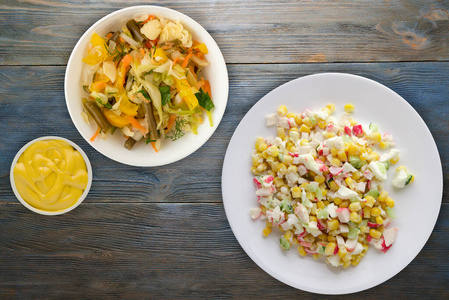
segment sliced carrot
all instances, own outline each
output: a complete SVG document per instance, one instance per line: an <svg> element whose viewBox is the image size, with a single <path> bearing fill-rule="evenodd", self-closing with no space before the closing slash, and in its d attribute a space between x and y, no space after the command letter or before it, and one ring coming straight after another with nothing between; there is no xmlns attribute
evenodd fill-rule
<svg viewBox="0 0 449 300"><path fill-rule="evenodd" d="M106 36L109 40L110 38L113 34L111 32L106 35Z"/></svg>
<svg viewBox="0 0 449 300"><path fill-rule="evenodd" d="M128 119L132 126L142 132L143 135L146 135L148 132L134 117L128 116Z"/></svg>
<svg viewBox="0 0 449 300"><path fill-rule="evenodd" d="M98 126L96 131L92 137L91 137L90 141L92 141L92 143L99 134L101 129L99 126Z"/></svg>
<svg viewBox="0 0 449 300"><path fill-rule="evenodd" d="M144 49L142 48L140 48L140 52L144 57L146 53Z"/></svg>
<svg viewBox="0 0 449 300"><path fill-rule="evenodd" d="M178 57L176 57L173 61L173 65L176 65L181 58L179 55Z"/></svg>
<svg viewBox="0 0 449 300"><path fill-rule="evenodd" d="M202 78L201 77L202 81L204 81L203 89L205 93L209 94L210 98L212 96L211 93L211 89L210 84L208 80L205 80Z"/></svg>
<svg viewBox="0 0 449 300"><path fill-rule="evenodd" d="M155 152L158 153L158 150L156 146L156 142L151 142L151 144Z"/></svg>
<svg viewBox="0 0 449 300"><path fill-rule="evenodd" d="M195 74L194 69L192 65L190 66L189 67L189 68L191 72L194 76L197 81L198 79L196 73Z"/></svg>
<svg viewBox="0 0 449 300"><path fill-rule="evenodd" d="M193 55L193 51L191 52L185 57L183 62L181 66L183 67L181 68L186 68L188 64L189 60L192 56Z"/></svg>
<svg viewBox="0 0 449 300"><path fill-rule="evenodd" d="M130 64L132 60L132 56L129 54L128 54L123 57L121 63L122 61L122 68L124 68Z"/></svg>
<svg viewBox="0 0 449 300"><path fill-rule="evenodd" d="M176 118L176 115L171 115L171 116L168 123L167 128L165 131L166 134L171 128L175 122Z"/></svg>
<svg viewBox="0 0 449 300"><path fill-rule="evenodd" d="M144 21L143 22L144 24L154 19L156 17L153 15L149 15L149 17Z"/></svg>
<svg viewBox="0 0 449 300"><path fill-rule="evenodd" d="M106 82L100 81L101 82L97 82L93 84L93 87L92 85L93 90L98 91L99 91L106 88L107 85Z"/></svg>

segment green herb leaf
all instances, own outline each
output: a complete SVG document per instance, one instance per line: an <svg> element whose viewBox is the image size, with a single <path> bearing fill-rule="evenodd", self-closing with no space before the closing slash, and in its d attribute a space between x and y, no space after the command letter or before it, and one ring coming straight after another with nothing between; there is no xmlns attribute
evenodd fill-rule
<svg viewBox="0 0 449 300"><path fill-rule="evenodd" d="M148 94L144 89L140 89L142 90L137 91L137 93L141 93L147 100L151 101L151 99Z"/></svg>
<svg viewBox="0 0 449 300"><path fill-rule="evenodd" d="M177 140L185 135L185 131L184 133L183 128L186 124L187 126L187 121L184 119L180 117L177 117L175 121L175 129L170 131L171 135L165 135L165 138L168 138L172 140L172 141L176 141Z"/></svg>
<svg viewBox="0 0 449 300"><path fill-rule="evenodd" d="M199 89L201 90L199 92L195 94L196 98L198 99L199 105L208 111L215 107L210 97L207 93L205 93L203 89Z"/></svg>
<svg viewBox="0 0 449 300"><path fill-rule="evenodd" d="M159 88L161 95L161 102L163 106L168 103L170 102L171 98L170 91L170 87L168 86L160 86Z"/></svg>
<svg viewBox="0 0 449 300"><path fill-rule="evenodd" d="M150 136L151 135L149 135L145 142L147 144L151 142L156 142L156 140L152 140Z"/></svg>
<svg viewBox="0 0 449 300"><path fill-rule="evenodd" d="M109 109L112 109L112 105L108 102L105 104L102 103L100 98L99 99L98 97L94 99L103 106Z"/></svg>

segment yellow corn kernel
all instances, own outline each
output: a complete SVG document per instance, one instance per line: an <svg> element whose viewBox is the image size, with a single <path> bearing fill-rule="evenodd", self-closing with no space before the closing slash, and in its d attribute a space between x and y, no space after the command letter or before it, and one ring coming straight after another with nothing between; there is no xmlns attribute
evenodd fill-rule
<svg viewBox="0 0 449 300"><path fill-rule="evenodd" d="M296 114L294 118L297 125L299 126L303 124L301 115L300 114Z"/></svg>
<svg viewBox="0 0 449 300"><path fill-rule="evenodd" d="M252 167L251 170L251 172L255 175L259 175L262 173L256 170L258 169L256 167Z"/></svg>
<svg viewBox="0 0 449 300"><path fill-rule="evenodd" d="M351 260L351 254L347 253L346 254L345 256L341 258L344 262L350 262Z"/></svg>
<svg viewBox="0 0 449 300"><path fill-rule="evenodd" d="M286 116L288 118L293 118L294 119L296 115L295 113L287 113Z"/></svg>
<svg viewBox="0 0 449 300"><path fill-rule="evenodd" d="M396 164L399 160L399 156L395 156L397 157L390 159L390 161L388 161L392 164Z"/></svg>
<svg viewBox="0 0 449 300"><path fill-rule="evenodd" d="M313 236L309 234L307 235L303 238L304 240L305 241L309 243L313 243L315 241L315 237L313 237Z"/></svg>
<svg viewBox="0 0 449 300"><path fill-rule="evenodd" d="M355 259L351 260L351 264L354 266L357 266L360 262L361 259L357 257Z"/></svg>
<svg viewBox="0 0 449 300"><path fill-rule="evenodd" d="M349 121L350 125L353 126L358 124L359 123L355 120L351 118Z"/></svg>
<svg viewBox="0 0 449 300"><path fill-rule="evenodd" d="M336 167L340 166L341 162L338 158L333 158L331 164Z"/></svg>
<svg viewBox="0 0 449 300"><path fill-rule="evenodd" d="M379 144L379 147L384 150L385 149L389 146L388 145L386 142L381 141Z"/></svg>
<svg viewBox="0 0 449 300"><path fill-rule="evenodd" d="M375 203L375 199L371 196L369 195L365 197L366 203L365 201L365 206L372 207L373 207L374 203Z"/></svg>
<svg viewBox="0 0 449 300"><path fill-rule="evenodd" d="M277 112L280 116L284 116L286 115L288 111L285 105L281 105L277 110Z"/></svg>
<svg viewBox="0 0 449 300"><path fill-rule="evenodd" d="M257 171L262 172L266 170L268 166L267 167L267 163L263 163L258 166L257 167Z"/></svg>
<svg viewBox="0 0 449 300"><path fill-rule="evenodd" d="M386 199L388 195L388 192L387 191L383 191L379 194L378 199L380 202L384 202Z"/></svg>
<svg viewBox="0 0 449 300"><path fill-rule="evenodd" d="M355 188L355 184L354 180L350 177L347 177L345 180L345 181L349 188L354 190Z"/></svg>
<svg viewBox="0 0 449 300"><path fill-rule="evenodd" d="M284 163L280 163L278 166L277 171L280 175L285 175L287 171L287 168L285 164Z"/></svg>
<svg viewBox="0 0 449 300"><path fill-rule="evenodd" d="M276 177L273 182L275 183L273 184L277 187L281 187L284 183L283 179L278 177Z"/></svg>
<svg viewBox="0 0 449 300"><path fill-rule="evenodd" d="M371 213L371 216L375 217L380 216L381 212L379 208L377 207L373 207L371 210L370 215Z"/></svg>
<svg viewBox="0 0 449 300"><path fill-rule="evenodd" d="M297 166L293 165L290 165L287 170L287 173L292 174L292 173L296 173L297 171Z"/></svg>
<svg viewBox="0 0 449 300"><path fill-rule="evenodd" d="M272 161L274 162L270 162L270 165L273 172L277 172L277 167L279 164L279 162L277 161Z"/></svg>
<svg viewBox="0 0 449 300"><path fill-rule="evenodd" d="M342 203L342 199L338 197L334 198L334 204L336 205L340 205Z"/></svg>
<svg viewBox="0 0 449 300"><path fill-rule="evenodd" d="M323 134L326 139L328 139L336 136L335 133L326 131L324 134Z"/></svg>
<svg viewBox="0 0 449 300"><path fill-rule="evenodd" d="M307 253L302 245L298 246L298 253L302 256L306 256L307 254Z"/></svg>
<svg viewBox="0 0 449 300"><path fill-rule="evenodd" d="M369 206L365 206L363 210L364 212L364 218L369 218L371 217L370 212L371 212L371 208Z"/></svg>
<svg viewBox="0 0 449 300"><path fill-rule="evenodd" d="M328 256L333 255L334 251L335 251L336 245L334 242L331 242L327 244L325 248L325 255Z"/></svg>
<svg viewBox="0 0 449 300"><path fill-rule="evenodd" d="M346 152L342 149L340 150L339 150L337 155L338 159L340 159L342 161L347 161L347 157Z"/></svg>
<svg viewBox="0 0 449 300"><path fill-rule="evenodd" d="M352 175L352 179L357 180L359 180L361 177L361 173L358 171L354 172Z"/></svg>
<svg viewBox="0 0 449 300"><path fill-rule="evenodd" d="M353 143L351 143L350 145L349 143L348 149L347 151L349 155L359 155L361 154L360 147L357 145Z"/></svg>
<svg viewBox="0 0 449 300"><path fill-rule="evenodd" d="M336 236L340 234L341 233L337 230L330 230L328 233L328 235L332 236Z"/></svg>
<svg viewBox="0 0 449 300"><path fill-rule="evenodd" d="M288 151L293 153L298 152L298 150L296 146L292 146L287 148Z"/></svg>
<svg viewBox="0 0 449 300"><path fill-rule="evenodd" d="M255 147L256 151L257 149L258 151L260 144L265 143L265 139L263 137L259 137L256 139Z"/></svg>
<svg viewBox="0 0 449 300"><path fill-rule="evenodd" d="M284 155L283 159L283 163L287 165L291 165L293 162L293 157L289 155Z"/></svg>
<svg viewBox="0 0 449 300"><path fill-rule="evenodd" d="M312 122L310 118L308 117L304 117L302 121L304 125L308 126L309 128L312 127Z"/></svg>
<svg viewBox="0 0 449 300"><path fill-rule="evenodd" d="M322 175L318 175L314 177L314 181L315 181L320 184L324 182L325 181L325 177Z"/></svg>
<svg viewBox="0 0 449 300"><path fill-rule="evenodd" d="M285 232L283 236L285 239L290 240L293 236L293 232L289 230Z"/></svg>
<svg viewBox="0 0 449 300"><path fill-rule="evenodd" d="M295 146L293 145L295 144L290 141L289 140L286 144L286 148L288 148L292 146Z"/></svg>
<svg viewBox="0 0 449 300"><path fill-rule="evenodd" d="M320 188L323 195L324 198L327 194L327 189L325 188Z"/></svg>
<svg viewBox="0 0 449 300"><path fill-rule="evenodd" d="M300 187L296 186L297 187L293 187L291 190L291 193L293 198L300 198L301 196L301 191Z"/></svg>
<svg viewBox="0 0 449 300"><path fill-rule="evenodd" d="M338 219L331 219L333 220L328 220L327 223L329 231L333 230L337 230L339 227L339 223Z"/></svg>
<svg viewBox="0 0 449 300"><path fill-rule="evenodd" d="M395 204L394 200L390 197L387 197L385 201L388 207L393 208Z"/></svg>
<svg viewBox="0 0 449 300"><path fill-rule="evenodd" d="M345 257L347 253L347 251L346 247L340 247L338 251L338 256L341 258Z"/></svg>
<svg viewBox="0 0 449 300"><path fill-rule="evenodd" d="M259 148L257 150L261 152L265 151L267 148L267 144L264 142L259 144Z"/></svg>
<svg viewBox="0 0 449 300"><path fill-rule="evenodd" d="M377 228L378 231L382 233L383 233L385 229L384 226L381 226Z"/></svg>
<svg viewBox="0 0 449 300"><path fill-rule="evenodd" d="M264 228L263 232L263 236L266 237L272 232L272 228L267 226L267 227Z"/></svg>
<svg viewBox="0 0 449 300"><path fill-rule="evenodd" d="M325 209L323 208L325 207L323 202L322 201L318 201L317 204L317 208L321 209Z"/></svg>
<svg viewBox="0 0 449 300"><path fill-rule="evenodd" d="M254 155L252 157L252 162L254 167L257 167L260 163L261 156L258 154Z"/></svg>
<svg viewBox="0 0 449 300"><path fill-rule="evenodd" d="M314 260L319 260L317 259L321 258L322 255L317 253L315 254L312 255L312 256Z"/></svg>
<svg viewBox="0 0 449 300"><path fill-rule="evenodd" d="M330 242L336 242L336 237L331 235L328 235L327 237L327 241Z"/></svg>
<svg viewBox="0 0 449 300"><path fill-rule="evenodd" d="M381 216L377 216L376 218L375 216L376 223L380 225L383 224L383 220Z"/></svg>
<svg viewBox="0 0 449 300"><path fill-rule="evenodd" d="M333 156L337 156L338 154L338 150L334 147L331 148L331 153Z"/></svg>
<svg viewBox="0 0 449 300"><path fill-rule="evenodd" d="M326 121L324 120L318 120L317 123L318 127L322 129L324 129L327 125Z"/></svg>
<svg viewBox="0 0 449 300"><path fill-rule="evenodd" d="M327 239L327 238L326 234L320 234L319 236L318 234L318 239L322 241L326 241Z"/></svg>
<svg viewBox="0 0 449 300"><path fill-rule="evenodd" d="M377 161L379 158L380 157L379 154L378 154L374 152L373 152L369 154L367 158L368 161Z"/></svg>
<svg viewBox="0 0 449 300"><path fill-rule="evenodd" d="M292 245L296 245L300 243L299 242L298 239L294 238L293 238L291 242Z"/></svg>
<svg viewBox="0 0 449 300"><path fill-rule="evenodd" d="M285 131L283 127L277 127L277 136L281 138L282 139L286 138L285 137Z"/></svg>
<svg viewBox="0 0 449 300"><path fill-rule="evenodd" d="M369 232L370 236L375 239L379 239L381 237L382 233L379 231L375 229L371 228Z"/></svg>
<svg viewBox="0 0 449 300"><path fill-rule="evenodd" d="M351 262L349 261L347 262L343 262L342 267L343 265L343 268L347 269L351 264Z"/></svg>
<svg viewBox="0 0 449 300"><path fill-rule="evenodd" d="M372 139L375 143L379 143L381 140L381 133L379 132L375 132L371 134L370 134Z"/></svg>
<svg viewBox="0 0 449 300"><path fill-rule="evenodd" d="M268 155L272 156L277 157L279 153L279 150L277 146L270 146L267 150Z"/></svg>
<svg viewBox="0 0 449 300"><path fill-rule="evenodd" d="M350 113L354 111L354 105L350 103L349 103L344 106L344 110L346 113Z"/></svg>
<svg viewBox="0 0 449 300"><path fill-rule="evenodd" d="M301 139L300 142L300 146L305 146L309 144L308 140L306 139Z"/></svg>
<svg viewBox="0 0 449 300"><path fill-rule="evenodd" d="M318 222L317 221L317 217L315 216L309 216L309 220L312 221Z"/></svg>
<svg viewBox="0 0 449 300"><path fill-rule="evenodd" d="M325 109L326 107L331 113L335 111L335 105L331 103L331 104L326 105Z"/></svg>
<svg viewBox="0 0 449 300"><path fill-rule="evenodd" d="M352 221L354 223L359 223L363 220L361 220L361 216L355 212L351 212L350 215L350 221Z"/></svg>
<svg viewBox="0 0 449 300"><path fill-rule="evenodd" d="M350 204L349 207L350 211L353 212L358 212L361 208L360 202L354 202Z"/></svg>
<svg viewBox="0 0 449 300"><path fill-rule="evenodd" d="M349 200L343 200L341 204L339 205L341 209L342 208L347 208L349 206L350 202Z"/></svg>
<svg viewBox="0 0 449 300"><path fill-rule="evenodd" d="M308 125L302 124L300 128L300 132L310 133L310 127L306 126Z"/></svg>

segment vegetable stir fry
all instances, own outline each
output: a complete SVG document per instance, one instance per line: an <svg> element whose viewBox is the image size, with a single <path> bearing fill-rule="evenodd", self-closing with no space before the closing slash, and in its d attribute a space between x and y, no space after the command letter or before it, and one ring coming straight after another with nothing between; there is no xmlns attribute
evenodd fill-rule
<svg viewBox="0 0 449 300"><path fill-rule="evenodd" d="M354 109L352 104L345 105L345 112L339 120L332 116L335 106L331 104L320 111L314 112L307 110L299 114L289 113L285 106L281 106L277 113L267 117L267 126L276 126L277 138L258 137L255 144L255 150L252 156L252 170L259 206L251 209L251 217L265 219L267 223L262 235L268 236L274 228L281 230L280 246L287 251L295 244L301 257L311 253L314 259L324 256L331 265L347 267L358 264L368 250L370 244L380 251L387 252L396 239L398 229L390 226L391 220L396 217L394 209L395 202L384 188L384 183L387 179L387 169L399 161L399 150L393 148L395 143L391 135L387 133L382 135L377 126L371 123L369 127L365 127L355 121L351 115ZM403 167L398 167L393 184L398 187L403 187L413 181L414 177ZM381 155L376 151L386 152Z"/></svg>
<svg viewBox="0 0 449 300"><path fill-rule="evenodd" d="M191 33L178 21L174 21L151 15L143 15L130 20L118 31L108 33L104 38L94 32L87 49L87 53L83 60L82 86L87 95L82 99L84 108L83 116L88 122L91 116L99 127L92 137L91 142L100 134L113 134L117 128L121 130L126 139L124 146L130 150L135 143L141 140L152 145L153 149L158 152L162 138L176 141L190 131L196 134L199 126L203 123L205 113L212 128L213 124L211 111L214 107L211 97L210 83L201 76L202 69L210 64L205 57L208 52L206 45L192 39Z"/></svg>

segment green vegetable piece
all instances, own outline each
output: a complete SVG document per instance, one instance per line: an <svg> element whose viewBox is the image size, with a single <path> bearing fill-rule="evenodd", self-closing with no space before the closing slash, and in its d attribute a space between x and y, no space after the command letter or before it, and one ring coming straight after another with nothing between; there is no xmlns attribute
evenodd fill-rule
<svg viewBox="0 0 449 300"><path fill-rule="evenodd" d="M108 102L105 104L102 103L100 98L95 98L95 99L100 105L105 107L109 109L112 109L112 105Z"/></svg>
<svg viewBox="0 0 449 300"><path fill-rule="evenodd" d="M385 164L384 165L386 170L388 171L390 166L389 162L387 161L381 163Z"/></svg>
<svg viewBox="0 0 449 300"><path fill-rule="evenodd" d="M293 213L293 209L291 204L289 203L287 199L283 199L281 203L281 206L280 207L282 211L289 213Z"/></svg>
<svg viewBox="0 0 449 300"><path fill-rule="evenodd" d="M394 209L389 207L386 207L386 211L387 215L392 219L395 219L397 217L396 213Z"/></svg>
<svg viewBox="0 0 449 300"><path fill-rule="evenodd" d="M318 253L322 255L326 254L325 253L325 245L321 244L319 244L317 248L317 253Z"/></svg>
<svg viewBox="0 0 449 300"><path fill-rule="evenodd" d="M146 99L150 101L151 101L151 99L148 94L144 89L140 89L142 90L137 91L137 93L141 93L144 97Z"/></svg>
<svg viewBox="0 0 449 300"><path fill-rule="evenodd" d="M209 95L210 94L205 93L202 87L198 93L195 93L196 98L198 99L199 105L208 111L215 107Z"/></svg>
<svg viewBox="0 0 449 300"><path fill-rule="evenodd" d="M135 145L136 141L136 140L131 137L128 137L128 138L125 143L124 146L126 149L131 150L134 145Z"/></svg>
<svg viewBox="0 0 449 300"><path fill-rule="evenodd" d="M366 162L361 160L359 156L351 155L348 158L349 162L354 168L359 169L364 165L366 164Z"/></svg>
<svg viewBox="0 0 449 300"><path fill-rule="evenodd" d="M413 179L413 175L409 175L405 183L405 185L408 185L411 181Z"/></svg>
<svg viewBox="0 0 449 300"><path fill-rule="evenodd" d="M170 87L168 86L160 86L159 88L161 95L161 102L163 106L170 102L171 98L170 91Z"/></svg>
<svg viewBox="0 0 449 300"><path fill-rule="evenodd" d="M88 112L95 121L100 128L105 132L107 132L113 127L108 121L101 111L99 107L92 101L86 101L83 105L85 110Z"/></svg>
<svg viewBox="0 0 449 300"><path fill-rule="evenodd" d="M360 230L356 227L349 227L348 238L351 239L356 239L358 238L358 234Z"/></svg>
<svg viewBox="0 0 449 300"><path fill-rule="evenodd" d="M372 132L377 132L378 130L378 129L377 125L376 125L372 123L370 123L369 126L369 130Z"/></svg>
<svg viewBox="0 0 449 300"><path fill-rule="evenodd" d="M283 249L288 250L289 250L291 245L289 241L284 237L281 237L280 240L280 245L281 245Z"/></svg>
<svg viewBox="0 0 449 300"><path fill-rule="evenodd" d="M317 218L322 219L327 219L329 216L329 214L326 206L324 209L318 209L316 212L316 214Z"/></svg>
<svg viewBox="0 0 449 300"><path fill-rule="evenodd" d="M168 138L172 140L172 141L176 141L177 140L185 135L185 133L183 130L184 126L188 125L187 124L187 121L181 117L177 117L175 121L175 129L174 129L170 131L171 135L165 135L165 138Z"/></svg>
<svg viewBox="0 0 449 300"><path fill-rule="evenodd" d="M139 27L134 19L130 19L126 24L126 26L132 35L134 39L140 43L144 43L146 42L146 38L141 32Z"/></svg>
<svg viewBox="0 0 449 300"><path fill-rule="evenodd" d="M375 199L377 199L378 198L380 193L379 192L377 189L378 188L375 188L371 189L367 194L366 192L365 196L369 195L373 197Z"/></svg>

